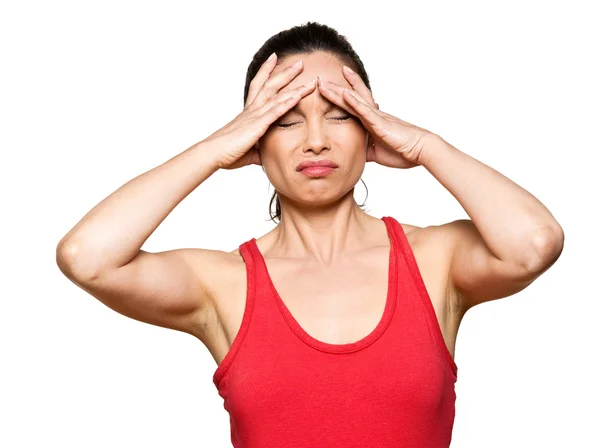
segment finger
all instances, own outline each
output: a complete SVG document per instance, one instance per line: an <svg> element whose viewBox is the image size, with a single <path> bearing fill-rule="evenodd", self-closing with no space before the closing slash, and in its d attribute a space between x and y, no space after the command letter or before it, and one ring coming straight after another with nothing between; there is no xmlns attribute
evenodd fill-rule
<svg viewBox="0 0 600 448"><path fill-rule="evenodd" d="M365 99L358 100L354 97L343 93L347 90L358 94L351 89L347 89L337 84L319 77L321 84L321 91L326 95L327 88L328 89L336 94L330 97L331 101L343 106L347 111L351 110L355 112L349 112L359 117L365 126L368 127L377 123L381 124L381 121L386 114L378 110L373 106L367 103Z"/></svg>
<svg viewBox="0 0 600 448"><path fill-rule="evenodd" d="M344 88L342 92L342 95L345 101L350 104L351 107L357 111L361 120L372 127L381 126L383 118L375 107L370 104L355 91Z"/></svg>
<svg viewBox="0 0 600 448"><path fill-rule="evenodd" d="M259 119L264 120L265 125L269 126L276 120L283 115L293 107L305 96L312 92L316 87L316 83L313 82L283 93L279 96L277 101L270 101L259 110L263 112L259 117Z"/></svg>
<svg viewBox="0 0 600 448"><path fill-rule="evenodd" d="M343 88L334 83L329 82L318 76L319 79L318 84L321 94L331 102L339 106L353 115L358 116L358 112L347 102L344 99L342 95Z"/></svg>
<svg viewBox="0 0 600 448"><path fill-rule="evenodd" d="M276 66L278 58L274 52L262 65L253 79L249 85L249 90L248 95L246 101L246 105L252 104L258 92L265 82L269 77L271 73Z"/></svg>
<svg viewBox="0 0 600 448"><path fill-rule="evenodd" d="M252 104L254 106L258 108L262 107L265 103L281 89L292 81L303 69L303 65L302 60L300 60L285 68L285 69L270 77L265 82L257 94Z"/></svg>
<svg viewBox="0 0 600 448"><path fill-rule="evenodd" d="M322 79L324 78L318 77L323 85L333 91L337 92L342 99L346 97L343 95L344 87L333 82ZM367 101L363 99L364 104L365 104L372 108L382 118L389 118L393 116L383 111L379 110L379 104L374 102L372 104ZM352 107L352 103L349 104L347 101L344 102L350 106L348 107ZM367 90L370 96L370 92L367 88ZM321 87L321 83L319 86Z"/></svg>
<svg viewBox="0 0 600 448"><path fill-rule="evenodd" d="M261 108L256 111L257 115L261 115L265 113L276 105L285 101L294 96L298 93L300 93L299 99L307 95L315 89L316 85L315 80L314 80L306 84L283 92L279 92L268 100Z"/></svg>
<svg viewBox="0 0 600 448"><path fill-rule="evenodd" d="M348 67L344 65L342 70L346 79L355 91L356 91L372 105L376 105L374 99L370 90L359 75Z"/></svg>
<svg viewBox="0 0 600 448"><path fill-rule="evenodd" d="M288 111L304 97L312 92L316 87L316 82L314 80L306 84L291 90L279 93L273 97L264 105L260 109L256 110L256 116L262 120L266 120L266 127L271 126L275 120L276 120ZM258 149L259 142L256 142L254 146ZM281 109L276 109L278 105Z"/></svg>

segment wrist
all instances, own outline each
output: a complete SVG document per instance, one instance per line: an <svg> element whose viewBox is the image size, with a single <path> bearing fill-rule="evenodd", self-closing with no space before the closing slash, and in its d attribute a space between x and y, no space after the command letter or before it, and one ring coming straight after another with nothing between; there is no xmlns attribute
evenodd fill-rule
<svg viewBox="0 0 600 448"><path fill-rule="evenodd" d="M446 151L450 146L442 137L434 133L429 132L422 138L423 144L421 152L419 159L419 164L427 169L432 160L441 152Z"/></svg>
<svg viewBox="0 0 600 448"><path fill-rule="evenodd" d="M213 172L218 171L221 167L219 162L218 153L220 146L217 140L213 139L205 139L193 145L188 149L197 154L202 160L201 164L207 167Z"/></svg>

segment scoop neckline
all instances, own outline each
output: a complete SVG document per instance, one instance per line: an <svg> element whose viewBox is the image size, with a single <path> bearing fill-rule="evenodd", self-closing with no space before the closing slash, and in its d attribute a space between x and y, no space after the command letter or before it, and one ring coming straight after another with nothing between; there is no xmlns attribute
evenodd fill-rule
<svg viewBox="0 0 600 448"><path fill-rule="evenodd" d="M299 338L310 346L321 351L332 353L347 353L361 350L375 342L384 332L391 321L396 304L397 286L397 244L390 217L385 216L381 218L385 225L390 244L388 259L388 273L386 299L383 313L376 327L368 334L357 341L341 344L330 343L317 339L304 330L283 301L273 282L267 267L266 262L254 238L250 240L252 248L261 264L277 305L284 319L288 325Z"/></svg>

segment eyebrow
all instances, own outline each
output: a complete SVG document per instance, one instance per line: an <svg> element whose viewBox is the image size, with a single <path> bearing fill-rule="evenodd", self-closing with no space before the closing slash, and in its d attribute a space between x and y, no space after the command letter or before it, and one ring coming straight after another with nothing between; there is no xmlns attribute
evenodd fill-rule
<svg viewBox="0 0 600 448"><path fill-rule="evenodd" d="M286 114L291 113L297 113L300 115L305 116L304 112L303 112L301 106L300 108L298 103L296 105L287 111ZM328 102L328 103L324 110L324 114L334 109L338 109L343 110L341 107L331 102Z"/></svg>

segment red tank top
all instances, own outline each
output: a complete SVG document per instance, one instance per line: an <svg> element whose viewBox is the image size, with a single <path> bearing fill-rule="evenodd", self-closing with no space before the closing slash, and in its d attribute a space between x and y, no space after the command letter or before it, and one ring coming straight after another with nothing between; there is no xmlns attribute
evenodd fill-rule
<svg viewBox="0 0 600 448"><path fill-rule="evenodd" d="M390 241L387 301L380 321L372 332L358 341L345 344L329 344L311 337L296 321L276 291L254 238L239 246L247 271L247 294L242 323L229 351L214 372L213 381L229 415L231 440L234 448L305 447L449 448L455 414L457 366L446 346L431 302L402 226L393 217L383 217Z"/></svg>

